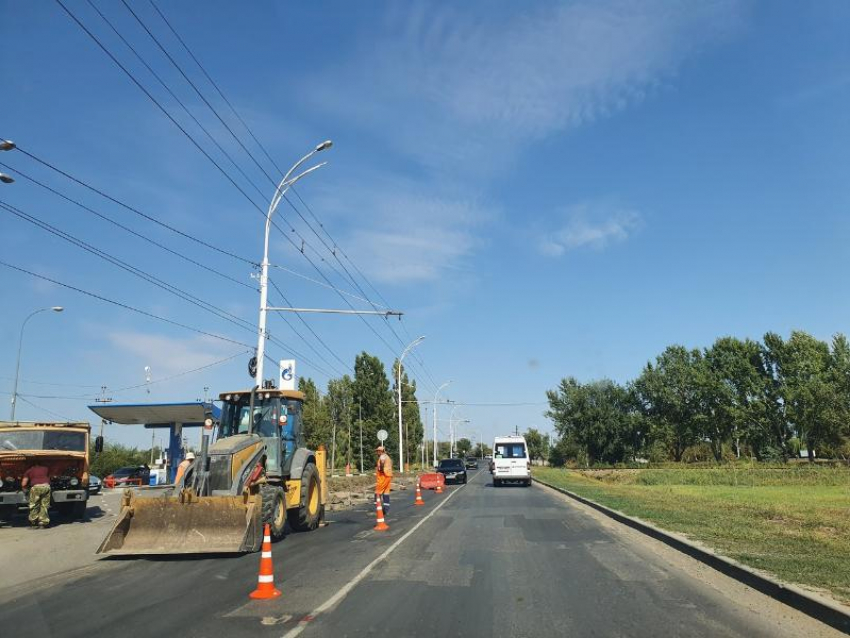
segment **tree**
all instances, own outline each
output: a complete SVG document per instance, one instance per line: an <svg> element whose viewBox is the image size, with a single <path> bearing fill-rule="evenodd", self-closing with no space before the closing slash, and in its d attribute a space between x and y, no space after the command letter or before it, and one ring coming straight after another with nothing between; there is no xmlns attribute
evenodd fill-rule
<svg viewBox="0 0 850 638"><path fill-rule="evenodd" d="M466 438L461 438L457 440L455 446L456 452L458 457L464 457L468 456L472 448L472 443L470 439Z"/></svg>
<svg viewBox="0 0 850 638"><path fill-rule="evenodd" d="M305 396L302 412L302 431L305 443L309 448L315 450L319 445L323 445L330 451L332 437L331 424L326 404L314 381L308 377L299 377L298 382L298 388Z"/></svg>
<svg viewBox="0 0 850 638"><path fill-rule="evenodd" d="M471 455L478 458L482 458L487 455L492 455L492 448L487 445L480 442L476 443L471 452Z"/></svg>
<svg viewBox="0 0 850 638"><path fill-rule="evenodd" d="M667 445L676 461L681 461L684 450L698 440L700 424L698 418L701 410L698 378L701 364L701 353L697 350L689 350L680 345L667 347L656 359L655 365L648 363L634 384L634 391L650 421L650 439L662 441Z"/></svg>
<svg viewBox="0 0 850 638"><path fill-rule="evenodd" d="M388 452L397 454L398 448L397 435L393 438L392 433L398 429L392 427L395 414L395 404L387 375L383 364L377 357L370 355L364 351L355 358L353 389L354 402L362 404L364 451L365 463L373 465L376 461L375 448L377 444L377 430L386 429L391 436L386 443Z"/></svg>
<svg viewBox="0 0 850 638"><path fill-rule="evenodd" d="M612 463L621 462L634 456L641 429L645 427L632 391L606 379L581 385L575 378L562 379L559 389L547 391L550 408L545 415L553 420L561 439L577 444L584 453L586 464L599 462Z"/></svg>
<svg viewBox="0 0 850 638"><path fill-rule="evenodd" d="M524 434L525 439L528 447L528 453L531 460L543 460L546 456L548 441L536 428L529 428Z"/></svg>
<svg viewBox="0 0 850 638"><path fill-rule="evenodd" d="M345 375L340 379L331 379L328 384L328 391L325 399L331 422L332 448L331 447L332 465L336 468L341 468L352 459L352 443L349 432L355 420L351 417L354 406L353 383L349 375Z"/></svg>
<svg viewBox="0 0 850 638"><path fill-rule="evenodd" d="M850 416L846 391L842 391L842 384L849 358L846 339L837 336L834 340L832 352L828 343L818 340L805 332L793 331L788 341L781 345L779 361L783 387L783 397L787 404L787 415L801 439L806 441L810 461L814 462L815 453L819 445L832 446L840 443L840 429Z"/></svg>

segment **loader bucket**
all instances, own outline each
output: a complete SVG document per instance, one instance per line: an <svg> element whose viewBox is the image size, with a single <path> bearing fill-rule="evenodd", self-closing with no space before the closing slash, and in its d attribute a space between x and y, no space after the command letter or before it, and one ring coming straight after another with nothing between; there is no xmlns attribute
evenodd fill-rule
<svg viewBox="0 0 850 638"><path fill-rule="evenodd" d="M132 492L124 496L124 503L118 519L98 549L96 554L121 555L149 555L252 552L258 550L261 537L259 500L251 496L170 496L162 494L151 497L140 497Z"/></svg>

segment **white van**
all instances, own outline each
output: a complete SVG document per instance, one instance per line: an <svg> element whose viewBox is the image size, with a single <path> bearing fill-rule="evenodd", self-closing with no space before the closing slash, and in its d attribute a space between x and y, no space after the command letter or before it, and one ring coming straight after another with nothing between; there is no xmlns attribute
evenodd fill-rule
<svg viewBox="0 0 850 638"><path fill-rule="evenodd" d="M521 482L527 486L532 485L531 470L531 464L525 439L521 436L495 437L493 448L492 470L494 487L500 487L503 482L510 481Z"/></svg>

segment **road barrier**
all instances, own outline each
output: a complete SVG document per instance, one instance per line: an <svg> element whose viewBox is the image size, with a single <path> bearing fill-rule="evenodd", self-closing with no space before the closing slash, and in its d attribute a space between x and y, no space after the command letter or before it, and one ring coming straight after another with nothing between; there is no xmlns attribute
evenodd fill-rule
<svg viewBox="0 0 850 638"><path fill-rule="evenodd" d="M382 496L377 494L376 503L376 524L373 529L376 531L386 531L390 529L386 522L385 522L382 504Z"/></svg>
<svg viewBox="0 0 850 638"><path fill-rule="evenodd" d="M272 599L281 596L281 592L274 586L274 575L272 561L272 554L270 530L270 526L267 522L264 527L264 533L257 588L248 595L253 599Z"/></svg>
<svg viewBox="0 0 850 638"><path fill-rule="evenodd" d="M669 532L638 518L627 515L566 489L535 478L535 482L565 495L633 529L659 541L760 592L832 627L850 635L850 612L846 607L817 594L778 580L700 545L678 534Z"/></svg>
<svg viewBox="0 0 850 638"><path fill-rule="evenodd" d="M416 486L416 492L414 506L423 506L426 504L422 498L419 479L417 479Z"/></svg>
<svg viewBox="0 0 850 638"><path fill-rule="evenodd" d="M443 474L435 472L420 474L419 480L422 489L428 489L435 490L439 486L445 485L445 478Z"/></svg>

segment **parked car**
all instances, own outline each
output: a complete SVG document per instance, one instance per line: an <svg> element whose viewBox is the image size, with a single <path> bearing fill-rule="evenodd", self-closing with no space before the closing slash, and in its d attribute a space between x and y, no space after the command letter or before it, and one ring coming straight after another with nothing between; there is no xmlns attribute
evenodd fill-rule
<svg viewBox="0 0 850 638"><path fill-rule="evenodd" d="M108 476L104 478L103 483L108 488L132 486L140 486L144 484L142 475L143 469L137 466L123 467L116 470Z"/></svg>
<svg viewBox="0 0 850 638"><path fill-rule="evenodd" d="M102 488L102 483L100 478L94 475L90 475L88 488L89 494L99 494Z"/></svg>
<svg viewBox="0 0 850 638"><path fill-rule="evenodd" d="M459 459L442 459L437 468L437 472L443 475L447 483L450 481L467 484L467 477L466 468L463 460Z"/></svg>
<svg viewBox="0 0 850 638"><path fill-rule="evenodd" d="M478 459L473 457L468 457L465 462L465 465L466 469L478 469Z"/></svg>

